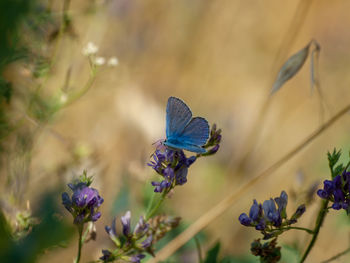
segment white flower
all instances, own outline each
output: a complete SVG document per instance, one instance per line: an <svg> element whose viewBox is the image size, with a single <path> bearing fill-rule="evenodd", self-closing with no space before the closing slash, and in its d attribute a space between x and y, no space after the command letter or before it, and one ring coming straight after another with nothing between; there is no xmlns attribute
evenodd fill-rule
<svg viewBox="0 0 350 263"><path fill-rule="evenodd" d="M104 57L96 57L94 61L94 64L98 66L104 65L106 61Z"/></svg>
<svg viewBox="0 0 350 263"><path fill-rule="evenodd" d="M109 66L113 67L118 65L119 63L118 58L116 57L112 57L108 60L108 64L107 62L108 66Z"/></svg>
<svg viewBox="0 0 350 263"><path fill-rule="evenodd" d="M97 46L92 42L88 42L88 44L84 47L82 51L83 55L88 56L93 55L97 53L99 49L98 46Z"/></svg>
<svg viewBox="0 0 350 263"><path fill-rule="evenodd" d="M60 98L60 102L63 104L67 102L68 98L67 94L63 93L64 94L61 94Z"/></svg>

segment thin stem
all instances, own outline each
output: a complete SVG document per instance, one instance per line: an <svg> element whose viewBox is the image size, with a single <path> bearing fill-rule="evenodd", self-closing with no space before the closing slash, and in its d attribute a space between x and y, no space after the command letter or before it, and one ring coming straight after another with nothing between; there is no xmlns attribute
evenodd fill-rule
<svg viewBox="0 0 350 263"><path fill-rule="evenodd" d="M320 229L326 216L328 211L327 208L329 200L323 200L322 203L319 213L317 218L315 227L313 235L311 240L300 262L301 263L303 263L309 254L313 247L317 239L319 232Z"/></svg>
<svg viewBox="0 0 350 263"><path fill-rule="evenodd" d="M81 255L82 245L83 244L82 239L82 234L84 225L83 224L79 224L78 227L79 236L78 243L78 252L77 257L75 261L75 263L79 263Z"/></svg>
<svg viewBox="0 0 350 263"><path fill-rule="evenodd" d="M71 104L83 96L92 86L96 78L96 70L94 67L91 72L91 74L87 82L83 88L75 93L76 94L71 95L68 99L63 105L63 106L67 106Z"/></svg>
<svg viewBox="0 0 350 263"><path fill-rule="evenodd" d="M39 92L41 89L46 83L48 79L49 75L49 74L52 70L53 66L56 62L57 57L59 49L60 49L63 37L63 34L68 24L69 18L68 13L71 0L64 0L62 8L62 12L60 28L59 29L57 38L57 42L54 48L49 66L49 70L44 79L42 83L37 86L36 92Z"/></svg>
<svg viewBox="0 0 350 263"><path fill-rule="evenodd" d="M196 245L198 255L199 263L202 263L203 261L201 250L201 247L200 242L197 236L194 236L194 240Z"/></svg>
<svg viewBox="0 0 350 263"><path fill-rule="evenodd" d="M312 230L307 228L299 227L293 227L292 226L288 227L280 228L280 229L285 231L288 230L292 229L305 231L310 234L312 234L315 232Z"/></svg>
<svg viewBox="0 0 350 263"><path fill-rule="evenodd" d="M145 217L146 221L152 217L156 213L160 206L163 202L164 201L166 196L168 193L168 191L164 191L161 196L158 200L155 206L148 212L147 213Z"/></svg>
<svg viewBox="0 0 350 263"><path fill-rule="evenodd" d="M339 253L332 257L327 260L320 262L323 263L328 263L336 259L337 259L342 256L350 252L350 248L348 248L342 252Z"/></svg>
<svg viewBox="0 0 350 263"><path fill-rule="evenodd" d="M155 201L156 197L158 194L155 192L153 192L150 202L149 201L148 206L146 211L146 215L149 215L153 206L154 206Z"/></svg>
<svg viewBox="0 0 350 263"><path fill-rule="evenodd" d="M149 260L149 263L154 262L158 262L166 259L178 249L192 238L196 234L211 223L219 216L223 214L227 209L241 199L243 195L257 183L273 173L318 137L326 130L330 127L350 110L350 104L348 104L334 115L334 116L304 139L302 142L265 170L247 182L237 190L226 197L213 207L206 212L189 227L169 243L157 253L157 258Z"/></svg>
<svg viewBox="0 0 350 263"><path fill-rule="evenodd" d="M297 38L297 34L302 27L311 5L314 0L307 1L299 0L292 19L279 47L279 49L275 56L272 67L271 72L277 72L280 65L285 59L293 44ZM267 116L271 101L270 94L268 94L261 106L259 113L251 129L245 139L245 148L241 154L240 160L238 162L237 171L244 171L248 163L249 163L250 157L253 151L253 146L255 146L260 136L258 136ZM270 79L267 85L270 90L275 79L274 79ZM233 168L234 163L232 161L229 168Z"/></svg>

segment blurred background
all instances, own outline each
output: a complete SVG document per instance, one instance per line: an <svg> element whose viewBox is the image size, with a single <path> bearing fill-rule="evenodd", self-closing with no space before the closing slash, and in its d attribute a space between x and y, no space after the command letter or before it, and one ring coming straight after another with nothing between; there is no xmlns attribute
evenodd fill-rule
<svg viewBox="0 0 350 263"><path fill-rule="evenodd" d="M292 0L246 1L179 0L175 1L98 0L92 1L81 0L67 1L50 0L24 1L17 0L1 2L1 33L12 38L1 46L1 91L3 96L1 107L1 173L0 182L1 204L10 219L30 203L32 210L46 191L58 188L66 192L66 184L85 169L94 177L94 185L106 201L102 206L102 217L97 223L97 240L84 245L82 262L97 259L101 254L101 249L111 245L103 227L109 224L114 216L119 216L131 209L135 223L152 191L150 181L157 177L152 169L146 165L154 151L154 142L165 137L165 107L169 96L180 97L191 107L194 116L202 116L222 129L223 138L219 152L213 157L200 159L190 168L187 184L176 188L173 196L163 206L164 212L182 217L182 229L192 223L221 200L288 152L350 101L348 72L350 67L349 1L296 1ZM348 115L339 121L269 177L257 184L234 205L201 233L202 250L206 250L219 240L222 244L221 254L244 258L249 262L250 243L260 235L253 229L247 229L239 224L238 217L240 213L249 211L253 198L260 202L279 195L283 189L288 193L290 214L302 203L308 202L307 212L299 222L299 226L312 227L319 202L310 195L329 175L326 153L335 147L342 148L345 154L349 151L350 120ZM289 57L307 45L313 38L321 45L319 64L319 79L323 97L310 89L310 58L299 73L271 97L269 94L280 68ZM332 211L327 218L308 262L320 262L347 248L349 244L349 220L346 215ZM117 57L119 65L112 67L105 65L99 66L92 86L85 92L91 76L89 60L81 51L91 41L99 47L97 55L106 58ZM295 262L295 250L303 251L309 239L306 233L294 232L282 235L284 262ZM39 262L71 262L76 253L75 236L65 249L59 248L43 255ZM174 262L197 262L197 254L193 239L173 258ZM78 98L63 108L60 103L78 92ZM350 257L345 255L336 262L348 262ZM64 212L69 221L70 215Z"/></svg>

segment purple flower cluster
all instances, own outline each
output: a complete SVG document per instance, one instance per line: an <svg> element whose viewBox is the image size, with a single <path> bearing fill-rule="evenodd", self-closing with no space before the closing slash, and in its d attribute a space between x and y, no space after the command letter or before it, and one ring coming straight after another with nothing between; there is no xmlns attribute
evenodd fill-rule
<svg viewBox="0 0 350 263"><path fill-rule="evenodd" d="M333 209L338 210L343 209L349 212L350 208L350 172L345 170L344 169L343 173L336 176L331 180L326 180L323 182L324 186L323 189L319 189L316 194L323 199L329 200L329 201L333 202L332 207Z"/></svg>
<svg viewBox="0 0 350 263"><path fill-rule="evenodd" d="M113 250L102 250L103 256L99 258L104 262L112 262L119 259L129 262L138 263L145 257L145 252L153 256L154 256L154 250L153 245L165 235L169 231L178 226L181 218L168 218L167 216L161 215L151 218L146 222L142 215L133 230L131 227L131 214L129 210L125 215L121 217L121 226L122 224L121 234L117 236L116 221L115 219L110 227L106 225L105 229L111 239L117 248Z"/></svg>
<svg viewBox="0 0 350 263"><path fill-rule="evenodd" d="M220 144L222 137L221 133L221 129L217 129L217 128L216 124L213 124L210 132L210 136L208 141L204 147L205 148L207 149L207 152L203 154L200 155L205 156L206 156L215 154L219 149L220 148ZM209 148L211 149L208 149Z"/></svg>
<svg viewBox="0 0 350 263"><path fill-rule="evenodd" d="M128 210L125 215L121 217L122 231L122 235L118 237L116 229L116 220L113 220L111 227L107 226L105 228L106 232L114 243L119 249L116 251L102 250L103 255L100 259L104 262L113 262L114 260L121 259L128 262L138 263L145 257L144 252L147 252L153 255L153 251L152 247L153 238L152 234L149 234L149 224L145 222L144 218L145 217L141 216L138 222L133 231L131 229L131 214Z"/></svg>
<svg viewBox="0 0 350 263"><path fill-rule="evenodd" d="M219 149L222 136L221 135L221 129L217 129L216 125L214 123L210 132L210 136L207 142L203 147L207 150L205 153L198 154L194 156L187 158L183 151L178 149L172 149L165 146L161 143L159 143L157 148L153 155L153 160L148 163L157 173L163 177L163 180L159 182L155 181L151 183L154 187L154 192L162 193L163 192L167 193L173 188L177 185L184 185L187 181L188 168L196 161L198 157L212 155L216 153Z"/></svg>
<svg viewBox="0 0 350 263"><path fill-rule="evenodd" d="M197 160L196 156L192 156L188 158L186 156L182 150L175 150L167 148L161 150L157 149L153 155L154 160L147 164L150 166L159 174L164 178L161 182L157 182L153 181L151 185L155 186L154 192L159 192L160 194L164 190L168 191L176 185L182 185L187 182L188 168Z"/></svg>
<svg viewBox="0 0 350 263"><path fill-rule="evenodd" d="M275 230L281 227L290 225L296 223L298 218L305 212L305 205L299 206L297 210L290 219L287 219L286 208L288 200L288 197L285 191L282 191L279 197L272 199L264 201L263 204L260 204L254 199L253 204L250 209L249 216L245 213L243 213L239 216L239 220L242 225L247 226L255 227L255 229L264 232L270 232L271 230Z"/></svg>
<svg viewBox="0 0 350 263"><path fill-rule="evenodd" d="M97 190L88 186L87 184L82 182L78 182L77 184L67 184L73 192L71 198L68 193L64 192L62 195L62 203L65 207L73 216L74 220L74 224L83 224L90 221L96 222L101 216L101 214L98 210L104 200L99 194Z"/></svg>

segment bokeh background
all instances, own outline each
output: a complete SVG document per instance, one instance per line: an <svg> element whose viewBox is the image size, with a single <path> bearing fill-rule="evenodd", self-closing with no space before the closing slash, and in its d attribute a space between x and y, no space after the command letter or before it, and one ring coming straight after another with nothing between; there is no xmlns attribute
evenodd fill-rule
<svg viewBox="0 0 350 263"><path fill-rule="evenodd" d="M349 15L350 1L297 1L291 0L247 1L237 0L227 1L190 0L164 1L108 0L38 1L32 3L17 23L18 39L25 47L26 55L2 67L2 78L11 84L12 96L10 102L4 102L4 111L9 125L14 128L2 139L1 198L11 217L17 210L25 209L28 199L33 209L44 192L66 184L85 169L95 178L94 185L105 199L102 209L102 218L97 222L98 240L84 245L82 262L97 259L101 253L101 248L111 246L103 227L130 208L136 221L152 191L150 182L156 175L146 164L154 150L153 142L165 137L165 107L169 96L180 97L191 107L194 116L202 116L222 129L223 138L219 152L213 157L200 159L190 169L187 183L175 189L175 193L163 206L165 212L183 217L183 227L192 223L221 200L288 152L350 101L349 84L350 52ZM349 152L350 117L346 115L275 172L257 184L234 205L205 229L201 235L202 249L206 250L219 240L222 244L221 256L247 257L252 239L260 237L256 231L241 226L238 221L239 214L248 211L253 199L261 201L278 196L283 189L289 194L289 213L293 212L300 203L310 202L299 226L312 227L319 203L315 198L309 198L309 193L329 175L326 153L335 147L342 148L344 153ZM310 58L296 76L270 98L269 94L279 69L287 58L305 46L313 38L321 45L319 64L319 79L323 97L310 89ZM349 219L343 214L332 211L327 218L308 262L320 262L349 247ZM89 41L99 46L98 55L107 58L117 56L119 63L116 67L100 66L93 86L75 102L51 115L45 115L57 101L84 87L89 78L90 65L82 50ZM303 251L308 241L307 233L285 233L279 241L286 246L283 262L296 262L293 250ZM65 249L59 248L42 256L40 262L71 262L77 252L74 238ZM182 255L174 258L174 262L198 262L193 239L182 251ZM63 33L59 31L62 15L63 3L68 3L69 25ZM336 262L348 262L350 257L345 255Z"/></svg>

